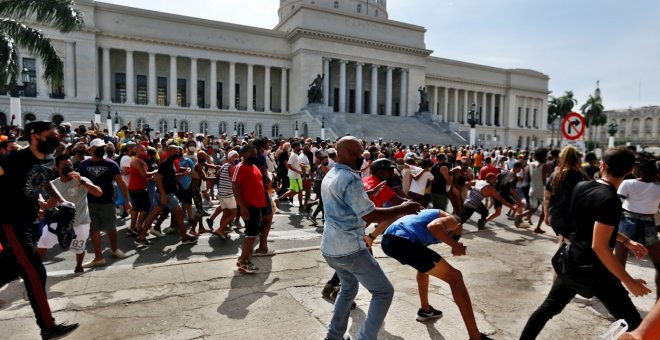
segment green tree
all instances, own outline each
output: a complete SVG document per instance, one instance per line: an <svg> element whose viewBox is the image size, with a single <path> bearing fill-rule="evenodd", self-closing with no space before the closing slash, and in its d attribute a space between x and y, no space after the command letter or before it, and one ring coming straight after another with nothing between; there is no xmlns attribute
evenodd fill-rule
<svg viewBox="0 0 660 340"><path fill-rule="evenodd" d="M552 136L554 141L554 136L555 130L554 125L556 120L560 120L564 118L568 113L572 112L574 106L576 106L578 102L574 97L573 91L565 91L564 95L557 97L550 97L550 101L548 103L548 123L551 127ZM559 138L561 142L562 137L561 133L559 133Z"/></svg>
<svg viewBox="0 0 660 340"><path fill-rule="evenodd" d="M64 33L80 29L84 24L82 13L74 8L74 0L1 0L0 5L0 84L4 85L8 84L16 91L17 80L21 75L19 48L23 48L35 57L41 59L44 66L44 80L55 88L63 83L63 62L52 45L51 40L38 29L32 28L22 22L28 22L52 27Z"/></svg>
<svg viewBox="0 0 660 340"><path fill-rule="evenodd" d="M604 108L602 104L602 100L599 94L600 90L596 90L596 95L590 95L586 102L580 108L583 115L584 115L587 126L589 129L587 136L587 140L592 140L594 136L594 132L592 131L591 127L595 127L605 125L607 121L607 118L605 114L603 114Z"/></svg>

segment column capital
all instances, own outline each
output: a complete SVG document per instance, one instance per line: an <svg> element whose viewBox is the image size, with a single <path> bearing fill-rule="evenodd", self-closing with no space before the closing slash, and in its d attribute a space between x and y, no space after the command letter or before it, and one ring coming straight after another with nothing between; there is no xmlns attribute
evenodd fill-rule
<svg viewBox="0 0 660 340"><path fill-rule="evenodd" d="M361 62L357 62L356 61L355 66L359 66L361 67L365 65L365 63Z"/></svg>
<svg viewBox="0 0 660 340"><path fill-rule="evenodd" d="M270 65L263 65L265 69L269 69L267 70L271 69L271 66Z"/></svg>
<svg viewBox="0 0 660 340"><path fill-rule="evenodd" d="M389 71L391 71L395 69L395 67L389 66L388 66L385 68Z"/></svg>
<svg viewBox="0 0 660 340"><path fill-rule="evenodd" d="M129 53L131 54L135 52L135 50L131 49L123 49L127 54Z"/></svg>
<svg viewBox="0 0 660 340"><path fill-rule="evenodd" d="M247 63L245 64L249 67L253 67L256 65L252 63Z"/></svg>
<svg viewBox="0 0 660 340"><path fill-rule="evenodd" d="M199 59L195 57L190 57L190 60L192 61L196 61Z"/></svg>
<svg viewBox="0 0 660 340"><path fill-rule="evenodd" d="M376 69L380 67L379 65L375 64L371 64L371 68L374 69Z"/></svg>
<svg viewBox="0 0 660 340"><path fill-rule="evenodd" d="M177 55L175 55L171 54L169 55L171 59L175 59L179 56Z"/></svg>
<svg viewBox="0 0 660 340"><path fill-rule="evenodd" d="M350 61L346 60L343 59L338 62L341 64L348 64L349 62Z"/></svg>
<svg viewBox="0 0 660 340"><path fill-rule="evenodd" d="M409 70L405 68L401 68L398 70L402 73L407 73L408 71ZM438 86L433 86L436 87Z"/></svg>
<svg viewBox="0 0 660 340"><path fill-rule="evenodd" d="M147 52L149 56L155 56L158 54L155 52Z"/></svg>
<svg viewBox="0 0 660 340"><path fill-rule="evenodd" d="M334 59L327 57L322 57L322 61L326 62L330 62Z"/></svg>

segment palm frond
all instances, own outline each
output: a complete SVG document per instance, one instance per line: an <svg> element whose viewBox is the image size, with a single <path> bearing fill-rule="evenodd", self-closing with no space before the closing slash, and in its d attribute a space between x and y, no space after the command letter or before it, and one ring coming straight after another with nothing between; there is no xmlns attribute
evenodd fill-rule
<svg viewBox="0 0 660 340"><path fill-rule="evenodd" d="M0 3L0 17L7 18L12 18L16 20L33 19L42 24L50 25L65 33L82 28L84 21L82 14L79 10L75 9L73 0L2 0Z"/></svg>
<svg viewBox="0 0 660 340"><path fill-rule="evenodd" d="M41 31L31 28L12 19L4 18L0 18L0 32L13 40L15 44L25 47L31 55L40 58L44 66L44 75L43 77L46 81L56 85L62 84L64 67L63 62L52 45L50 39L44 35ZM17 67L13 69L9 69L11 76L18 77L20 69ZM3 63L1 67L6 67Z"/></svg>
<svg viewBox="0 0 660 340"><path fill-rule="evenodd" d="M9 84L14 76L14 82L16 79L16 75L20 72L20 67L17 47L14 40L9 36L3 33L0 33L0 85L3 86Z"/></svg>

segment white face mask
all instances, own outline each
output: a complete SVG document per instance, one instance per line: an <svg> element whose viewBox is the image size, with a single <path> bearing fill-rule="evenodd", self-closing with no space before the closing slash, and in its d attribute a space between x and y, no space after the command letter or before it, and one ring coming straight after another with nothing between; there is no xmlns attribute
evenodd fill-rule
<svg viewBox="0 0 660 340"><path fill-rule="evenodd" d="M196 147L192 146L188 147L188 149L190 152L194 152L196 151Z"/></svg>

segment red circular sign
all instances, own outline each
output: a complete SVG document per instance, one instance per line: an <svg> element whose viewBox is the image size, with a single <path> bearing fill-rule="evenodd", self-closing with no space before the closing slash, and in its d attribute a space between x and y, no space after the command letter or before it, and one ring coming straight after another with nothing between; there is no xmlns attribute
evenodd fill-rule
<svg viewBox="0 0 660 340"><path fill-rule="evenodd" d="M579 113L575 112L571 112L564 117L561 128L563 136L568 140L576 140L582 137L585 131L586 125L585 121L584 116Z"/></svg>

